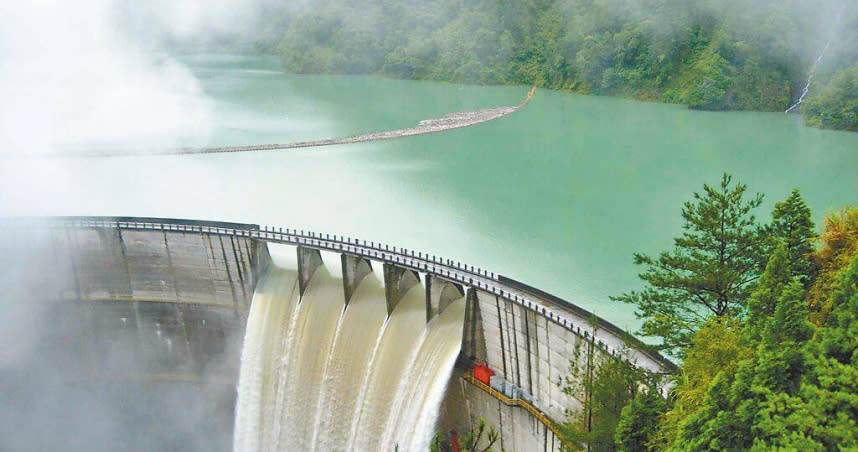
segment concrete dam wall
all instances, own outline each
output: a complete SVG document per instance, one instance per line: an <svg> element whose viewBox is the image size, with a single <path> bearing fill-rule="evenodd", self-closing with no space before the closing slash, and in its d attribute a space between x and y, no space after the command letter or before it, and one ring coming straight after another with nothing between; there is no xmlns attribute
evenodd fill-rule
<svg viewBox="0 0 858 452"><path fill-rule="evenodd" d="M131 229L100 227L75 227L70 223L46 229L54 254L54 265L60 273L69 277L60 288L59 297L83 300L115 300L177 303L231 307L238 313L247 311L259 273L268 263L267 249L260 241L240 236L190 233L170 228L169 222L159 229L146 229L146 219L139 219L140 229ZM250 227L225 223L208 223L240 229ZM185 221L177 224L194 224Z"/></svg>
<svg viewBox="0 0 858 452"><path fill-rule="evenodd" d="M359 240L309 232L242 224L144 218L84 217L0 221L5 234L25 224L39 224L51 247L44 257L65 276L46 298L109 311L151 344L142 348L162 362L144 370L143 374L165 378L213 378L204 372L216 355L218 361L235 359L214 378L234 387L237 383L238 351L224 353L226 338L243 334L253 293L271 259L267 243L285 244L296 247L298 289L303 297L315 273L323 266L322 251L340 255L343 307L348 305L362 281L375 270L380 277L388 316L414 287L420 287L426 322L431 322L453 303L464 298L464 322L458 364L447 387L436 428L464 430L481 417L501 433L501 446L508 450L560 450L551 422L565 420L566 411L578 408L581 403L563 392L557 383L568 371L574 348L585 341L594 344L603 356L617 356L655 373L664 371L673 365L659 355L650 352L618 328L565 301L508 278L433 255ZM468 374L474 362L486 365L496 373L491 386L483 385ZM91 325L94 332L106 326Z"/></svg>
<svg viewBox="0 0 858 452"><path fill-rule="evenodd" d="M152 450L230 450L241 344L250 302L261 268L267 264L267 248L258 241L239 236L190 234L168 229L134 230L111 227L81 227L59 220L5 220L0 220L0 286L3 294L0 327L4 348L0 356L0 380L4 410L0 433L8 450L91 450L95 449Z"/></svg>

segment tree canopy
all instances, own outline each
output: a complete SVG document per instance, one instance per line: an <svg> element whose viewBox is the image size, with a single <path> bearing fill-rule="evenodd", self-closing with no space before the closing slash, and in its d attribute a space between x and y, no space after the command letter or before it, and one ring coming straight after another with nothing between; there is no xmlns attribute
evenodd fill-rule
<svg viewBox="0 0 858 452"><path fill-rule="evenodd" d="M808 99L805 109L807 122L812 125L823 128L854 131L858 131L858 63L838 71L831 81L815 92Z"/></svg>
<svg viewBox="0 0 858 452"><path fill-rule="evenodd" d="M626 450L691 451L751 450L756 451L781 450L821 451L858 449L858 276L858 209L848 208L827 218L819 240L821 246L810 255L802 252L790 257L789 234L785 234L782 226L794 223L783 219L805 217L805 213L785 215L786 211L801 212L805 209L786 209L800 204L796 192L786 201L776 205L773 221L765 230L778 243L748 300L746 312L728 316L711 316L690 339L670 396L665 402L636 400L625 409L616 429L617 443ZM808 281L804 280L808 275L792 267L804 268L811 259L819 265ZM641 419L641 413L655 413L658 419L656 426Z"/></svg>
<svg viewBox="0 0 858 452"><path fill-rule="evenodd" d="M788 261L793 276L797 276L803 284L808 285L818 271L816 263L812 260L813 246L811 242L815 235L814 226L809 208L804 201L799 191L795 188L786 200L776 203L773 211L769 234L780 240L785 246Z"/></svg>
<svg viewBox="0 0 858 452"><path fill-rule="evenodd" d="M682 210L683 234L674 240L674 249L654 257L643 254L634 254L635 264L647 267L640 276L647 284L646 288L617 296L615 300L636 305L636 316L643 319L642 334L662 338L661 348L680 357L690 342L690 337L697 332L709 316L730 316L742 311L750 294L750 284L758 279L765 260L764 230L756 221L753 212L762 202L762 194L746 198L747 187L740 183L732 184L732 177L724 174L718 187L705 184L703 192L694 194L694 201L686 202Z"/></svg>
<svg viewBox="0 0 858 452"><path fill-rule="evenodd" d="M674 249L654 257L635 255L636 262L647 267L641 276L647 288L618 297L619 301L635 304L644 324L643 332L660 337L681 361L666 399L640 379L614 426L614 444L618 451L649 451L796 450L805 451L858 450L858 217L858 208L846 208L825 218L823 231L816 236L809 209L797 189L773 208L771 224L758 225L751 212L760 205L761 196L746 197L746 187L725 175L718 187L707 186L682 208L683 233L674 240Z"/></svg>

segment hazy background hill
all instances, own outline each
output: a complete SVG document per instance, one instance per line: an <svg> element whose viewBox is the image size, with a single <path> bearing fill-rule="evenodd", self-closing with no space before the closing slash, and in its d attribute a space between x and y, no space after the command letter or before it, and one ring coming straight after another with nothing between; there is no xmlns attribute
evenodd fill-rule
<svg viewBox="0 0 858 452"><path fill-rule="evenodd" d="M378 73L394 77L488 84L534 84L550 88L684 104L696 109L784 111L799 99L817 60L815 81L806 111L809 124L831 128L858 130L858 82L858 5L844 0L516 0L403 0L335 0L328 2L290 2L288 6L263 4L260 22L245 35L262 50L279 54L287 71L301 73Z"/></svg>

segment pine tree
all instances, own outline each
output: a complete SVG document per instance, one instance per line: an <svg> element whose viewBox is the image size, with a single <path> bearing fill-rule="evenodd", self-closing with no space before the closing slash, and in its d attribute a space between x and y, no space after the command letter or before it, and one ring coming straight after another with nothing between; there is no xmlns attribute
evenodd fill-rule
<svg viewBox="0 0 858 452"><path fill-rule="evenodd" d="M775 314L767 326L756 354L757 364L755 374L755 385L764 387L773 392L783 392L794 394L798 391L803 373L805 372L807 359L804 347L805 342L811 338L813 331L809 319L809 306L804 296L805 292L801 283L797 278L786 287L779 299Z"/></svg>
<svg viewBox="0 0 858 452"><path fill-rule="evenodd" d="M833 308L822 327L816 328L808 321L810 312L804 288L797 277L781 292L774 315L767 325L752 359L743 362L733 376L726 372L722 373L708 389L705 406L690 416L680 430L680 435L667 450L748 450L757 451L780 450L822 451L829 450L858 450L858 323L858 255L850 265L839 272L836 288L827 294Z"/></svg>
<svg viewBox="0 0 858 452"><path fill-rule="evenodd" d="M774 252L748 303L748 318L739 334L724 336L720 321L740 322L744 319L714 317L694 336L673 392L674 404L660 419L656 438L661 451L748 450L752 451L787 450L803 451L858 450L858 282L858 247L854 246L858 221L847 212L828 220L819 255L826 258L812 289L821 305L829 308L811 323L811 304L800 275L791 276L786 243L782 243ZM732 361L724 359L723 347L735 350Z"/></svg>
<svg viewBox="0 0 858 452"><path fill-rule="evenodd" d="M813 248L812 241L815 236L814 229L814 224L811 218L811 211L802 198L798 189L794 189L786 200L776 203L772 215L772 222L769 228L769 233L783 242L787 248L788 260L794 276L798 276L806 288L818 272L818 268L812 259Z"/></svg>
<svg viewBox="0 0 858 452"><path fill-rule="evenodd" d="M820 248L815 254L815 261L819 263L821 269L811 288L811 295L812 305L816 311L814 315L816 324L823 323L833 308L831 304L833 299L830 295L835 290L839 283L839 275L841 270L847 267L854 257L858 255L858 207L847 207L840 211L826 217L824 223L824 227L819 237Z"/></svg>
<svg viewBox="0 0 858 452"><path fill-rule="evenodd" d="M809 312L803 285L796 278L780 291L774 315L766 325L759 344L753 356L741 362L735 372L721 371L708 389L703 406L687 418L678 440L672 445L671 450L748 450L756 443L766 444L771 434L765 424L756 424L763 418L761 414L776 408L778 404L798 393L807 367L808 357L802 345L812 336L812 327L808 320Z"/></svg>
<svg viewBox="0 0 858 452"><path fill-rule="evenodd" d="M578 342L574 348L568 375L561 380L560 385L563 392L579 400L582 405L580 409L567 411L567 422L558 425L561 434L562 450L567 451L580 450L583 444L585 450L592 452L616 452L615 433L623 408L634 398L640 384L646 377L643 370L625 360L598 352L591 334L590 340Z"/></svg>
<svg viewBox="0 0 858 452"><path fill-rule="evenodd" d="M858 256L855 256L849 266L842 271L837 288L831 296L833 309L816 338L810 345L808 353L812 358L810 371L801 392L802 398L808 406L807 410L817 422L811 431L811 435L830 449L851 450L858 450L858 314Z"/></svg>
<svg viewBox="0 0 858 452"><path fill-rule="evenodd" d="M792 273L788 256L787 246L783 243L779 243L770 257L754 291L748 302L748 330L753 338L759 338L771 317L775 314L778 300L786 287L790 282Z"/></svg>
<svg viewBox="0 0 858 452"><path fill-rule="evenodd" d="M615 433L615 441L621 451L629 452L648 451L655 451L651 440L657 429L660 416L668 409L668 402L659 392L657 386L653 384L645 390L638 391L634 398L622 411Z"/></svg>
<svg viewBox="0 0 858 452"><path fill-rule="evenodd" d="M757 414L754 430L757 437L755 447L760 450L784 449L789 450L858 450L858 357L858 278L858 255L839 274L837 288L828 294L833 308L826 321L804 348L804 371L799 386L786 387L784 392L773 395ZM784 325L798 325L799 315L784 317ZM786 327L793 334L801 329ZM794 339L800 340L807 332L803 332ZM793 348L789 343L783 348Z"/></svg>
<svg viewBox="0 0 858 452"><path fill-rule="evenodd" d="M809 321L809 307L805 297L805 292L797 277L781 291L773 318L768 325L766 333L763 337L764 346L775 348L781 348L785 345L799 345L811 338L812 330Z"/></svg>
<svg viewBox="0 0 858 452"><path fill-rule="evenodd" d="M640 276L648 285L641 291L633 291L614 298L615 300L637 305L636 316L644 320L641 333L647 336L661 337L664 341L659 347L681 357L683 348L689 345L689 339L700 327L708 316L732 316L742 312L749 295L749 285L757 280L765 264L764 231L757 223L752 211L762 203L762 195L758 194L750 199L745 199L746 185L740 184L731 187L732 177L725 173L718 188L705 184L703 193L694 193L694 202L686 202L681 212L684 222L682 235L674 239L674 250L661 253L657 258L635 253L634 263L648 267Z"/></svg>

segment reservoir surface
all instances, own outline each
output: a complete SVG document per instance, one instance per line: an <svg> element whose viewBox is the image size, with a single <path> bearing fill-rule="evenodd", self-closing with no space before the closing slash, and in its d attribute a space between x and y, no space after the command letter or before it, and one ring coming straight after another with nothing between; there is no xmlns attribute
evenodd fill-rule
<svg viewBox="0 0 858 452"><path fill-rule="evenodd" d="M4 161L0 211L4 215L138 215L250 222L347 235L441 255L503 274L560 296L631 330L638 324L629 306L611 302L607 297L640 287L631 253L666 251L681 231L680 208L704 182L716 183L724 171L767 197L757 216L768 221L772 205L799 187L819 224L823 215L858 200L858 134L808 129L797 114L741 112L719 113L690 111L680 106L540 90L526 107L512 115L471 127L395 140L306 149L213 155L129 157ZM361 134L413 126L423 119L440 117L448 113L519 104L530 87L485 87L362 76L287 75L272 57L204 54L179 57L197 79L211 112L206 131L181 141L178 145L223 146L290 142ZM92 143L103 148L122 143Z"/></svg>

